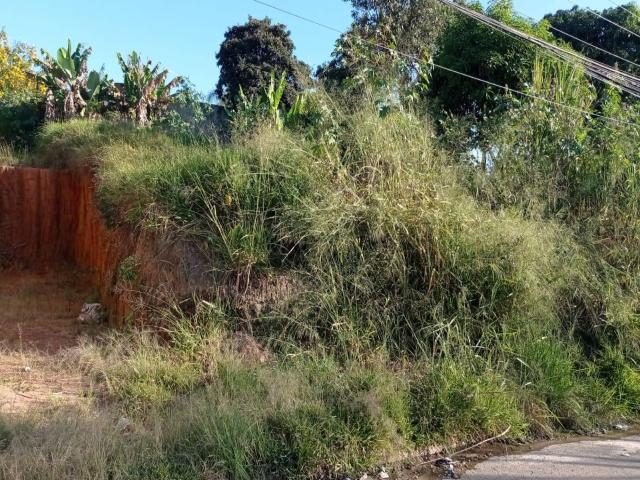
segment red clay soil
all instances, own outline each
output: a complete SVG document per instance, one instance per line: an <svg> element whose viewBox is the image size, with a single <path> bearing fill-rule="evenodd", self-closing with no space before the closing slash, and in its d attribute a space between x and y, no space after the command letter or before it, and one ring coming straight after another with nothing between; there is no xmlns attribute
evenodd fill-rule
<svg viewBox="0 0 640 480"><path fill-rule="evenodd" d="M39 271L54 270L58 265L74 264L82 270L92 274L91 283L99 288L101 299L112 313L113 318L124 318L128 307L125 300L112 292L117 266L128 250L128 238L121 231L108 229L94 200L93 176L86 170L64 170L0 167L0 262L7 266Z"/></svg>
<svg viewBox="0 0 640 480"><path fill-rule="evenodd" d="M79 335L85 333L92 333L86 329L81 329L76 320L84 303L95 301L96 293L90 278L71 267L59 266L54 270L49 271L3 270L0 274L0 350L18 352L36 351L50 353L56 353L66 348L75 346Z"/></svg>
<svg viewBox="0 0 640 480"><path fill-rule="evenodd" d="M97 333L81 329L76 320L83 303L99 301L108 309L111 324L118 326L133 313L136 321L145 321L143 310L133 309L134 305L183 299L211 286L208 261L194 244L180 238L134 231L126 226L108 229L95 200L94 178L88 170L63 170L0 167L0 413L25 411L40 405L50 405L51 401L67 403L80 401L85 385L79 373L66 371L64 360L81 335ZM136 261L137 275L135 285L118 278L118 268L124 258L130 256Z"/></svg>
<svg viewBox="0 0 640 480"><path fill-rule="evenodd" d="M78 169L43 169L19 167L0 167L0 276L3 265L35 271L55 270L58 265L71 264L90 274L90 282L98 289L100 299L109 312L111 324L120 324L132 314L139 320L133 306L143 300L145 304L190 298L192 294L207 291L211 285L211 269L208 261L194 243L184 239L144 232L133 232L126 226L113 229L108 228L96 203L94 179L90 171ZM137 285L119 285L117 272L121 261L128 256L134 257L139 267Z"/></svg>
<svg viewBox="0 0 640 480"><path fill-rule="evenodd" d="M81 335L92 336L98 332L99 326L81 326L75 321L83 304L94 299L96 294L87 275L80 273L72 266L59 266L54 270L38 272L12 269L0 271L0 414L16 414L53 406L79 405L87 400L84 394L91 383L75 368L72 360L65 360L69 348L76 346Z"/></svg>

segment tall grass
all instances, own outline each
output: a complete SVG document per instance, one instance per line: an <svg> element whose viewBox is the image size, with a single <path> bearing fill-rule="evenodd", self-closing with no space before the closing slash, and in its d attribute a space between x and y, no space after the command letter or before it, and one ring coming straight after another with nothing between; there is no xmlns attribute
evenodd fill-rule
<svg viewBox="0 0 640 480"><path fill-rule="evenodd" d="M85 418L73 428L87 429L77 436L85 439L95 427L106 433L95 455L115 459L108 478L200 478L204 474L237 479L280 476L302 478L358 473L400 450L417 449L436 442L469 441L510 429L512 438L552 434L557 428L584 432L614 417L636 417L640 380L637 366L638 322L634 217L636 198L622 184L633 185L633 167L612 167L608 149L585 140L585 119L572 119L544 131L549 112L534 104L521 107L530 125L506 118L493 165L485 172L472 171L442 147L429 121L403 112L380 113L366 108L338 114L340 128L308 136L262 126L229 145L185 144L157 132L101 122L74 122L47 126L40 137L41 161L95 165L100 201L112 222L128 222L162 235L167 229L194 240L209 254L215 284L192 316L175 309L158 315L167 329L162 338L145 331L116 335L103 346L86 346L74 361L102 382L112 403L106 415L134 417L136 434L124 442L103 418ZM29 470L32 478L51 478L43 460L56 452L55 432L60 416L30 425L8 424L9 447L0 456L0 473L23 469L26 452L36 447L20 432L40 431L42 454ZM262 363L233 348L237 332L249 333L269 350L270 361ZM598 150L600 163L584 170L571 168L576 154L581 162ZM262 285L272 289L269 300L254 298L256 308L241 308ZM556 85L536 76L535 87L554 95ZM587 96L575 95L567 101L588 101ZM81 446L68 435L70 450ZM94 478L88 469L76 478ZM574 76L558 76L570 85ZM74 468L74 456L62 468ZM275 288L285 278L288 288Z"/></svg>

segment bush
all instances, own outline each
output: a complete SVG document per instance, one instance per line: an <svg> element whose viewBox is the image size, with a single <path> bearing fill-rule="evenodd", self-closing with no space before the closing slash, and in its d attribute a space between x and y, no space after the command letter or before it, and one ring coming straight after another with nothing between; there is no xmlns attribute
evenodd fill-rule
<svg viewBox="0 0 640 480"><path fill-rule="evenodd" d="M37 132L44 120L44 109L42 99L26 94L13 94L0 97L0 143L6 143L17 148L23 148L32 146Z"/></svg>

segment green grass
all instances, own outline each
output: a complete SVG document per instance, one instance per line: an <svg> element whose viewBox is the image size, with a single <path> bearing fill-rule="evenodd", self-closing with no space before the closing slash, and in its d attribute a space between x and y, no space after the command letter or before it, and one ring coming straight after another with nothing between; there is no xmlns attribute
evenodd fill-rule
<svg viewBox="0 0 640 480"><path fill-rule="evenodd" d="M638 302L635 219L636 197L617 182L633 187L631 169L606 170L608 149L584 143L575 162L599 161L580 171L565 164L568 139L587 142L584 119L571 119L544 130L549 114L533 105L522 107L528 125L509 118L495 143L502 146L492 171L481 172L457 161L425 119L394 111L381 118L376 111L338 112L330 130L303 135L262 126L226 145L185 143L153 130L137 130L130 125L77 121L46 126L39 138L39 163L54 166L93 165L101 205L110 223L128 223L159 235L176 234L202 245L215 276L210 302L197 301L193 316L176 309L155 313L166 330L159 336L143 330L112 335L104 344L84 346L73 360L106 389L108 406L72 422L64 411L43 419L7 421L2 431L11 442L0 456L0 472L8 476L23 468L26 478L106 478L196 478L216 474L229 479L355 475L403 452L438 443L470 442L510 430L509 439L520 440L562 431L587 432L616 418L636 419L640 394ZM279 290L258 308L243 308L234 302L255 285L272 285L284 280L292 288ZM262 363L234 349L234 334L250 332L268 351L269 361ZM113 424L121 414L134 419L135 433L125 438L113 434ZM133 256L120 266L121 279L133 282L137 266ZM92 439L91 460L80 464L86 439ZM218 286L234 286L226 299L215 296ZM597 190L600 174L608 178L606 190ZM46 467L57 454L66 462Z"/></svg>

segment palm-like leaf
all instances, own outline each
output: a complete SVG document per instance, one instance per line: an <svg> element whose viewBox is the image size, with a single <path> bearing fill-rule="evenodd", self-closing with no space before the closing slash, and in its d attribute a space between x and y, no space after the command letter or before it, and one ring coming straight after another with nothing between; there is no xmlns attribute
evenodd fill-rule
<svg viewBox="0 0 640 480"><path fill-rule="evenodd" d="M88 87L88 80L90 76L88 72L88 60L92 52L92 48L84 48L82 44L77 44L76 48L72 50L72 42L68 40L67 46L57 49L55 57L42 49L42 58L36 60L37 65L41 68L40 77L48 88L47 98L53 103L58 103L58 110L62 109L62 114L55 112L55 107L48 108L48 118L82 115L86 106L86 102L96 90ZM96 78L93 74L92 84L96 86Z"/></svg>
<svg viewBox="0 0 640 480"><path fill-rule="evenodd" d="M171 99L171 91L183 81L181 77L177 77L167 83L168 69L161 70L159 63L154 66L150 60L143 64L138 53L134 51L128 57L127 61L118 53L118 60L124 75L125 108L135 115L138 121L143 124L149 123L149 115L161 113Z"/></svg>

